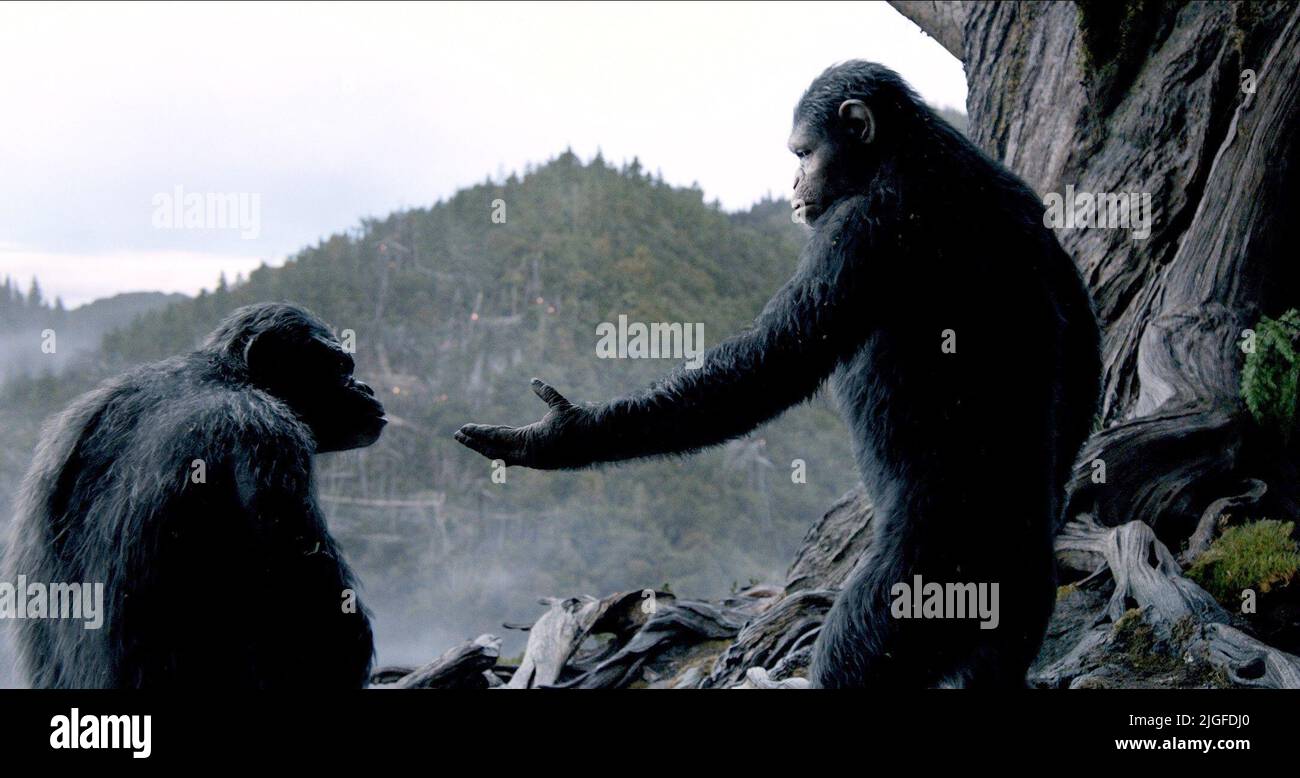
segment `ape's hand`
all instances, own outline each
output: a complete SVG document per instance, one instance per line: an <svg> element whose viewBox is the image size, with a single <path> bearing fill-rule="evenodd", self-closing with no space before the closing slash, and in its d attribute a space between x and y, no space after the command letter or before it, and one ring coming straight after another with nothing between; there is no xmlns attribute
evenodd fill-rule
<svg viewBox="0 0 1300 778"><path fill-rule="evenodd" d="M580 466L589 462L579 454L582 447L582 432L590 412L571 403L552 387L535 378L531 382L532 390L550 406L547 414L539 421L523 427L514 427L466 424L453 435L457 441L490 459L504 461L507 466L523 466L538 469L557 469Z"/></svg>

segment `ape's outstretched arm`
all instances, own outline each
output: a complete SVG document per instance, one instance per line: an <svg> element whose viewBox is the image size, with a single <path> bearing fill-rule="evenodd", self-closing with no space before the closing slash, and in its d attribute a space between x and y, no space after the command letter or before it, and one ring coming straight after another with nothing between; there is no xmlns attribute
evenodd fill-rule
<svg viewBox="0 0 1300 778"><path fill-rule="evenodd" d="M487 457L539 469L567 469L597 463L694 450L722 442L745 433L789 407L810 397L843 358L851 354L869 332L861 263L888 259L877 256L869 236L885 234L864 211L863 197L851 197L841 202L822 217L804 250L798 270L767 305L752 327L707 351L699 369L679 367L649 389L596 406L576 406L536 378L532 388L551 408L543 420L522 428L466 424L454 435L458 441Z"/></svg>

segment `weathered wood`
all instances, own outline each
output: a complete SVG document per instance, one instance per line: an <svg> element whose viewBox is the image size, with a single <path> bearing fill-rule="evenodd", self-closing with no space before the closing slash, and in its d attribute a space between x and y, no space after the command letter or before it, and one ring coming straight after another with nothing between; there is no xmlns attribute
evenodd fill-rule
<svg viewBox="0 0 1300 778"><path fill-rule="evenodd" d="M1155 629L1159 644L1220 669L1229 683L1270 688L1300 688L1300 657L1272 648L1229 624L1230 616L1207 592L1181 574L1181 567L1151 529L1138 521L1107 529L1091 522L1082 521L1069 524L1057 539L1058 548L1086 549L1103 557L1115 588L1091 628L1078 635L1076 645L1061 657L1032 673L1032 680L1039 686L1086 685L1088 676L1105 676L1104 655L1114 648L1115 626L1129 613Z"/></svg>
<svg viewBox="0 0 1300 778"><path fill-rule="evenodd" d="M606 601L586 598L552 598L541 601L551 606L531 628L524 655L519 668L507 684L511 689L523 689L552 684L559 678L561 671L605 608L610 607Z"/></svg>
<svg viewBox="0 0 1300 778"><path fill-rule="evenodd" d="M672 649L735 637L745 622L747 613L698 601L670 600L659 604L654 612L629 640L574 677L554 685L566 688L625 688L640 680L643 667L654 658Z"/></svg>
<svg viewBox="0 0 1300 778"><path fill-rule="evenodd" d="M1204 512L1188 542L1187 548L1179 555L1180 564L1188 565L1198 556L1208 550L1214 539L1221 519L1229 510L1237 510L1256 505L1268 490L1267 484L1257 479L1248 479L1245 485L1246 489L1241 493L1220 498L1212 502Z"/></svg>
<svg viewBox="0 0 1300 778"><path fill-rule="evenodd" d="M1114 527L1139 517L1177 548L1191 533L1208 503L1222 496L1223 484L1240 481L1248 419L1241 408L1202 409L1169 409L1099 431L1086 443L1075 466L1064 513L1065 518L1088 513L1100 524ZM1097 477L1104 465L1104 481Z"/></svg>
<svg viewBox="0 0 1300 778"><path fill-rule="evenodd" d="M413 689L488 688L489 681L485 674L495 665L500 654L501 639L495 636L484 634L473 640L452 648L437 659L391 683L384 684L378 688Z"/></svg>
<svg viewBox="0 0 1300 778"><path fill-rule="evenodd" d="M964 56L965 42L964 24L969 15L968 3L963 0L938 1L934 0L891 0L891 5L901 14L915 23L930 35L954 56L961 60Z"/></svg>
<svg viewBox="0 0 1300 778"><path fill-rule="evenodd" d="M1282 280L1296 277L1279 242L1294 229L1285 223L1293 192L1284 161L1296 158L1294 128L1300 103L1300 88L1292 76L1300 64L1299 7L1284 3L1241 5L1196 2L1180 6L1139 8L1133 17L1113 16L1071 3L970 3L963 6L961 58L968 74L971 133L976 142L1027 180L1038 191L1063 193L1067 183L1080 192L1149 193L1156 218L1151 236L1141 239L1118 229L1057 229L1058 238L1084 271L1105 328L1105 419L1114 421L1153 411L1164 386L1196 386L1194 376L1236 372L1240 360L1220 360L1217 347L1196 345L1197 335L1188 332L1180 348L1195 359L1138 372L1138 352L1149 328L1167 316L1187 316L1212 302L1246 321L1291 293L1281 291ZM941 42L951 35L952 24L928 4L894 4ZM1201 398L1237 384L1233 375L1193 392ZM1241 73L1253 69L1258 87L1253 95L1241 89ZM1099 87L1119 95L1119 100L1098 102ZM1216 344L1223 332L1210 326L1203 336ZM1149 397L1138 407L1144 383Z"/></svg>
<svg viewBox="0 0 1300 778"><path fill-rule="evenodd" d="M871 540L871 531L874 508L863 487L859 485L839 499L808 531L787 574L786 591L793 592L808 589L837 589L841 587L860 560L864 557Z"/></svg>
<svg viewBox="0 0 1300 778"><path fill-rule="evenodd" d="M509 688L537 688L547 686L570 688L621 688L641 682L647 673L654 674L651 667L663 654L682 654L699 645L733 638L753 615L762 611L780 592L773 587L755 587L718 604L678 599L668 592L633 591L617 593L598 601L591 597L543 600L552 607L531 627L529 639L520 668L508 682ZM674 675L666 684L676 686L686 685L688 680ZM589 638L597 636L608 638L602 643L584 647Z"/></svg>
<svg viewBox="0 0 1300 778"><path fill-rule="evenodd" d="M733 642L717 660L709 676L701 685L710 688L724 688L740 684L751 667L774 668L785 657L812 644L820 627L836 596L836 591L820 589L793 592L745 625Z"/></svg>
<svg viewBox="0 0 1300 778"><path fill-rule="evenodd" d="M804 689L809 687L808 679L800 677L791 677L778 680L770 675L764 668L754 667L746 671L744 681L738 685L730 687L734 689Z"/></svg>
<svg viewBox="0 0 1300 778"><path fill-rule="evenodd" d="M1223 668L1234 683L1249 687L1287 689L1300 689L1300 657L1270 647L1229 625L1215 623L1204 625L1199 640L1191 650L1204 654L1207 660Z"/></svg>
<svg viewBox="0 0 1300 778"><path fill-rule="evenodd" d="M617 593L599 600L589 597L543 600L550 608L531 629L529 639L519 671L510 679L509 688L537 688L558 683L564 670L568 667L571 675L585 673L587 665L596 663L615 650L647 623L649 615L662 604L674 601L672 593L650 590ZM606 647L580 655L580 647L590 634L610 634L613 638Z"/></svg>
<svg viewBox="0 0 1300 778"><path fill-rule="evenodd" d="M393 683L414 672L416 668L407 666L383 666L372 671L369 683L379 685Z"/></svg>
<svg viewBox="0 0 1300 778"><path fill-rule="evenodd" d="M1105 528L1091 522L1075 521L1066 526L1058 536L1055 546L1097 552L1104 558L1115 583L1115 589L1098 621L1104 618L1116 623L1134 602L1138 607L1150 608L1164 629L1170 630L1182 620L1191 618L1195 623L1228 622L1228 615L1209 593L1184 576L1177 561L1148 525L1137 520L1114 528Z"/></svg>

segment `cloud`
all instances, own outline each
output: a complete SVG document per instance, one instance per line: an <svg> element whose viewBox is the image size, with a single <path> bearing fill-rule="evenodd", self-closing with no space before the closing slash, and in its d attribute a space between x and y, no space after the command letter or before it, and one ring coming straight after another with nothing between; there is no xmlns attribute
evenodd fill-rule
<svg viewBox="0 0 1300 778"><path fill-rule="evenodd" d="M793 178L793 160L784 148L793 104L810 79L834 61L858 57L878 60L900 71L931 103L963 106L966 86L960 63L891 8L881 3L421 4L364 2L336 4L0 4L0 171L0 240L38 251L85 256L92 267L108 252L182 252L277 259L317 240L398 208L428 205L486 177L543 161L570 146L585 159L600 149L613 164L634 157L674 185L698 184L727 208L744 208L768 192L783 194ZM230 232L157 231L150 226L151 198L178 185L191 192L259 193L263 211L259 240L245 243ZM160 286L173 272L152 262L132 276L125 268L98 292ZM90 287L63 288L51 277L47 288L73 299Z"/></svg>

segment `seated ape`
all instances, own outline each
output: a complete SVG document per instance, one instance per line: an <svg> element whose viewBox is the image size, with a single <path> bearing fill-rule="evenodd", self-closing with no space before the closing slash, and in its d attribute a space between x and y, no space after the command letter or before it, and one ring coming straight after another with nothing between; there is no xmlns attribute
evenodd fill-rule
<svg viewBox="0 0 1300 778"><path fill-rule="evenodd" d="M29 582L99 582L105 586L103 628L89 631L77 620L26 619L15 622L21 665L34 687L209 687L213 688L360 687L366 683L374 651L367 612L355 603L353 578L328 531L313 492L313 455L366 446L378 439L387 420L370 387L352 377L353 362L322 322L306 311L288 304L262 304L237 309L195 352L139 368L84 395L47 426L24 484L4 572L8 581L24 574Z"/></svg>
<svg viewBox="0 0 1300 778"><path fill-rule="evenodd" d="M893 71L872 63L850 62L828 69L812 83L797 105L790 147L801 163L793 194L812 227L797 270L748 330L707 351L701 369L678 369L647 390L596 406L577 406L537 379L532 388L550 407L544 419L523 428L466 424L455 438L487 457L534 468L566 468L699 449L739 436L813 395L828 379L853 435L859 469L877 510L870 550L828 615L813 652L812 682L824 686L1021 685L1040 645L1055 599L1052 543L1067 477L1094 416L1100 381L1099 332L1087 292L1074 265L1042 222L1043 204L1026 185L932 112ZM890 614L893 587L917 577L934 584L999 583L1000 615L995 629L981 629L977 619L902 619Z"/></svg>

